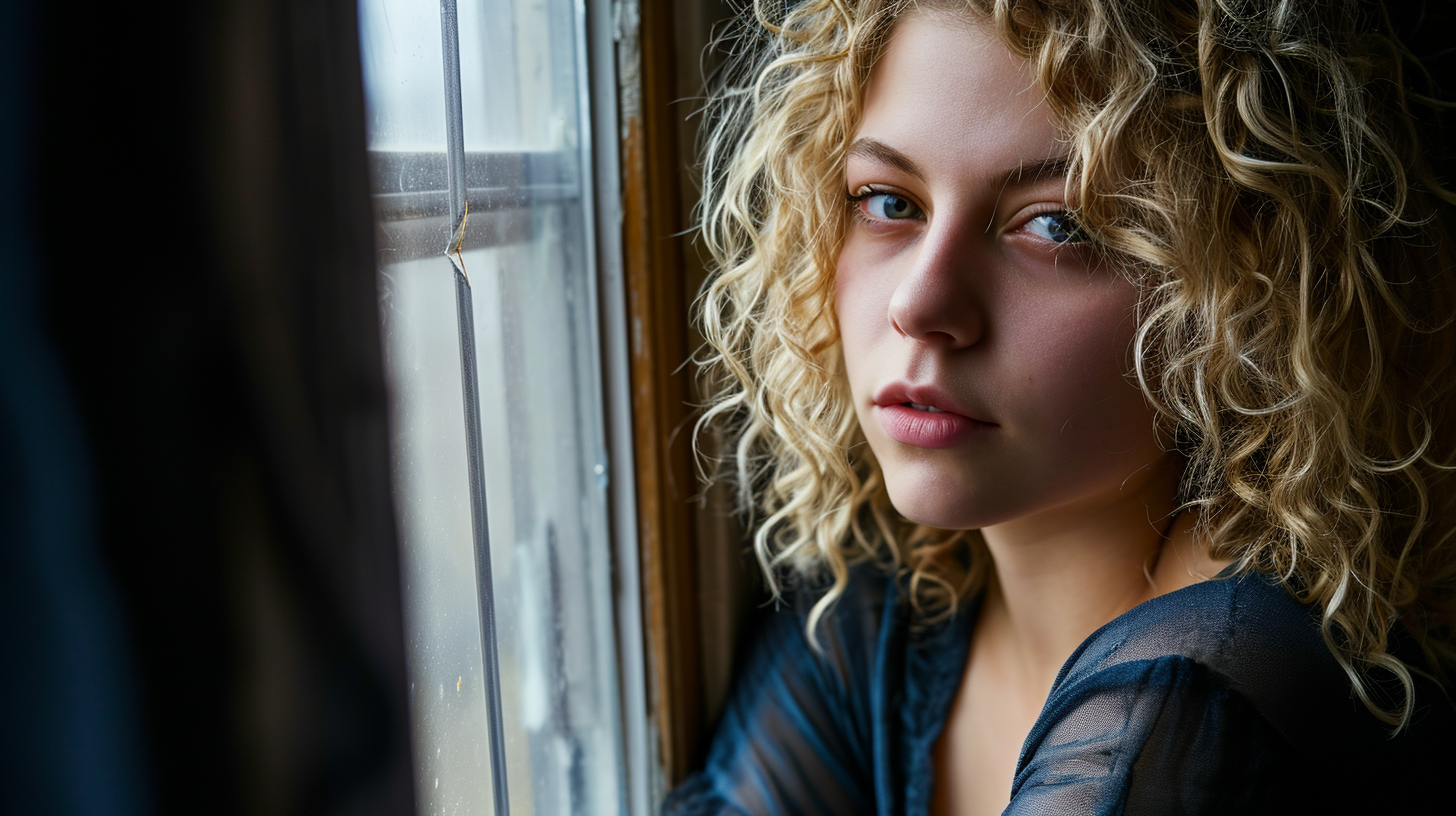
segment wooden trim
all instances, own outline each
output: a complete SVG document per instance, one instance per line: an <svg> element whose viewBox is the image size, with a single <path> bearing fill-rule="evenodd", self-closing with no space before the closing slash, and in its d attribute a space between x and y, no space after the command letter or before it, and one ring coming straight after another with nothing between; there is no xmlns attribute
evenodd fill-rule
<svg viewBox="0 0 1456 816"><path fill-rule="evenodd" d="M679 180L682 171L676 126L670 107L675 89L673 8L669 0L640 0L638 31L624 31L619 46L622 124L623 242L628 315L636 482L650 700L658 731L658 753L665 783L671 787L684 779L698 763L703 729L703 712L695 528L691 499L696 490L691 455L690 368L684 364L689 354Z"/></svg>

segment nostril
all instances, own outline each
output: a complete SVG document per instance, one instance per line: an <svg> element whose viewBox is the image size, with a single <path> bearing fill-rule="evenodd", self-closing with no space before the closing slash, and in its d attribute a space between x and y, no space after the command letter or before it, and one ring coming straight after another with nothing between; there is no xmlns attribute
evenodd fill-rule
<svg viewBox="0 0 1456 816"><path fill-rule="evenodd" d="M908 337L909 333L900 325L900 322L892 313L890 317L890 323L895 332L902 337Z"/></svg>
<svg viewBox="0 0 1456 816"><path fill-rule="evenodd" d="M918 342L950 348L958 348L978 343L984 331L983 292L968 260L963 253L940 252L920 255L911 272L899 280L888 304L887 318L898 335Z"/></svg>
<svg viewBox="0 0 1456 816"><path fill-rule="evenodd" d="M971 292L958 292L956 298L942 292L940 297L912 297L892 302L888 317L891 327L902 337L922 343L950 348L960 348L980 343L986 332L986 317L977 298Z"/></svg>

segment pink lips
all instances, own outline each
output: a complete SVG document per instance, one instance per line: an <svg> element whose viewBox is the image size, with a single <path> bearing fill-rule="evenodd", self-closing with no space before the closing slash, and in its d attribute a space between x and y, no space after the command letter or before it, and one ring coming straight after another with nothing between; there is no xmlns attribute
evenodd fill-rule
<svg viewBox="0 0 1456 816"><path fill-rule="evenodd" d="M971 417L947 395L933 386L914 386L897 382L881 388L874 397L875 413L883 429L889 437L900 443L927 448L944 448L954 446L979 431L995 427L995 424ZM933 411L912 407L911 403L938 410Z"/></svg>

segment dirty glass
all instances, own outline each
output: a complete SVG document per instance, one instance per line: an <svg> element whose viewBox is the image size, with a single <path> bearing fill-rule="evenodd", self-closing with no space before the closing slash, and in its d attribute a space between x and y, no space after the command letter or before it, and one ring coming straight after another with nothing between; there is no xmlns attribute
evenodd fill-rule
<svg viewBox="0 0 1456 816"><path fill-rule="evenodd" d="M615 681L602 398L592 235L581 10L572 0L361 0L359 7L387 369L392 390L395 490L400 509L411 712L420 814L490 814L506 790L513 815L620 813L623 809L620 722ZM443 76L454 44L441 28L452 6L457 14L460 117L465 210L452 216L447 116L452 99ZM473 519L462 358L470 332L472 328L485 514ZM491 722L490 641L481 607L494 612L500 720ZM492 725L499 727L505 780L492 779ZM462 246L453 261L445 253L457 223L464 223ZM461 291L474 323L457 325ZM490 587L482 584L482 542L488 548Z"/></svg>

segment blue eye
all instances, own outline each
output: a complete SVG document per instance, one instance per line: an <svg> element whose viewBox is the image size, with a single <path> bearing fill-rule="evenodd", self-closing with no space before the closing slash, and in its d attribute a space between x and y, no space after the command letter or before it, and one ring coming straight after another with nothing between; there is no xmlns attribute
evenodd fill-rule
<svg viewBox="0 0 1456 816"><path fill-rule="evenodd" d="M871 218L882 220L898 220L919 218L922 214L921 208L905 197L890 193L872 192L868 194L856 197L864 213Z"/></svg>
<svg viewBox="0 0 1456 816"><path fill-rule="evenodd" d="M1076 243L1086 241L1087 237L1080 227L1066 211L1055 211L1036 215L1027 222L1025 228L1027 232L1057 244Z"/></svg>

